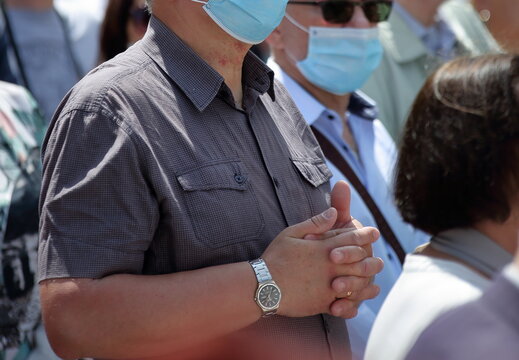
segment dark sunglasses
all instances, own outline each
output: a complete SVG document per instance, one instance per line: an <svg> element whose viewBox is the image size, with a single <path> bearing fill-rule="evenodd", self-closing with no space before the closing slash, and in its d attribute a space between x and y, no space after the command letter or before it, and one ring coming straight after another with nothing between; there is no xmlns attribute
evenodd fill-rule
<svg viewBox="0 0 519 360"><path fill-rule="evenodd" d="M288 4L319 6L321 9L323 17L328 23L347 23L352 19L354 12L356 6L360 6L362 9L367 19L372 23L376 23L388 20L392 7L392 1L377 0L355 1L328 0L326 1L288 1Z"/></svg>
<svg viewBox="0 0 519 360"><path fill-rule="evenodd" d="M147 26L150 19L150 15L146 8L144 7L140 7L142 8L137 8L131 11L130 12L129 14L131 18L136 25L140 25L145 27Z"/></svg>

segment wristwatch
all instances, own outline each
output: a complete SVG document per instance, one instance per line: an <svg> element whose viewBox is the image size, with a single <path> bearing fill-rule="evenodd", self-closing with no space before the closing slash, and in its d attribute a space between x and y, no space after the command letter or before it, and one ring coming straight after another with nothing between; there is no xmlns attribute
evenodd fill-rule
<svg viewBox="0 0 519 360"><path fill-rule="evenodd" d="M273 280L266 264L263 259L260 258L249 262L255 273L258 282L258 286L256 290L254 300L263 312L263 317L274 315L279 307L281 299L281 291L277 284Z"/></svg>

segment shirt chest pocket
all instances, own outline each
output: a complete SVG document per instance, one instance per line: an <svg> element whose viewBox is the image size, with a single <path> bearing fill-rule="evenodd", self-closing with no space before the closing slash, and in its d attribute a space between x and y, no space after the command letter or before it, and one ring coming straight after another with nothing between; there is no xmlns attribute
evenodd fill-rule
<svg viewBox="0 0 519 360"><path fill-rule="evenodd" d="M326 165L324 161L319 158L292 158L292 162L298 171L303 177L309 183L316 188L324 184L329 181L332 176L332 173Z"/></svg>
<svg viewBox="0 0 519 360"><path fill-rule="evenodd" d="M301 176L304 190L303 189L308 205L308 211L302 216L304 220L325 210L330 206L329 199L330 185L329 181L332 176L332 174L322 159L318 158L296 158L292 157L292 162L299 175ZM300 195L299 197L300 201L303 199ZM299 206L301 207L302 203L300 202Z"/></svg>
<svg viewBox="0 0 519 360"><path fill-rule="evenodd" d="M262 232L265 224L245 168L239 160L224 160L201 165L176 176L182 188L188 213L197 239L212 248L216 248L252 240L258 238Z"/></svg>

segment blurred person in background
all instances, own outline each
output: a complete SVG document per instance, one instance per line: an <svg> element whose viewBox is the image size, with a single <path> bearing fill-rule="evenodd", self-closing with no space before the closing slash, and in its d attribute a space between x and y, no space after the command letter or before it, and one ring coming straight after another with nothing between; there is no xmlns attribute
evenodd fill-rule
<svg viewBox="0 0 519 360"><path fill-rule="evenodd" d="M9 63L9 59L7 53L8 41L6 32L1 32L0 35L0 81L10 82L11 83L15 83L16 79L12 71Z"/></svg>
<svg viewBox="0 0 519 360"><path fill-rule="evenodd" d="M378 315L368 341L366 360L403 360L423 330L440 315L457 306L478 298L489 285L490 279L510 263L516 250L519 231L519 90L519 58L509 55L499 54L470 58L460 58L446 64L430 77L418 95L405 128L397 166L395 195L397 204L404 220L416 227L434 235L431 241L406 257L402 274L389 294Z"/></svg>
<svg viewBox="0 0 519 360"><path fill-rule="evenodd" d="M519 246L514 262L506 267L501 274L485 292L481 298L451 311L443 315L424 331L409 354L406 360L457 360L461 359L480 360L498 359L503 360L517 360L519 352L519 296Z"/></svg>
<svg viewBox="0 0 519 360"><path fill-rule="evenodd" d="M519 53L519 23L518 19L519 11L519 1L515 0L472 0L473 5L479 13L480 17L499 44L501 45L503 49L511 53Z"/></svg>
<svg viewBox="0 0 519 360"><path fill-rule="evenodd" d="M379 117L397 144L413 100L429 74L446 61L462 55L478 55L489 52L498 52L499 48L495 41L481 22L477 14L469 3L456 0L396 0L388 22L380 24L380 38L385 51L381 64L362 89L376 101L380 111Z"/></svg>
<svg viewBox="0 0 519 360"><path fill-rule="evenodd" d="M50 348L41 322L39 298L36 277L38 233L38 201L41 179L40 147L45 131L44 121L34 99L27 90L17 85L0 81L0 263L0 360L22 360L29 359L38 360L57 359Z"/></svg>
<svg viewBox="0 0 519 360"><path fill-rule="evenodd" d="M52 0L1 0L0 28L7 34L8 52L11 67L17 79L17 83L24 86L34 95L44 115L45 121L49 121L62 98L75 83L87 72L95 66L98 56L98 22L93 15L79 11L72 11L70 7L57 8Z"/></svg>
<svg viewBox="0 0 519 360"><path fill-rule="evenodd" d="M143 37L146 31L150 17L144 0L109 0L103 22L101 26L100 43L100 62L107 61L125 50Z"/></svg>
<svg viewBox="0 0 519 360"><path fill-rule="evenodd" d="M84 12L88 12L94 15L100 23L103 20L108 0L87 0L89 1L81 0L54 0L56 6L60 8L65 8L67 7L73 10Z"/></svg>

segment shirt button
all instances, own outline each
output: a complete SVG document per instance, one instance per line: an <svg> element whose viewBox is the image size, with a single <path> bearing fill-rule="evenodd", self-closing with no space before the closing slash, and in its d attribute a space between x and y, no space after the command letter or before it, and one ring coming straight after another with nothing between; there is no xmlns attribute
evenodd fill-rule
<svg viewBox="0 0 519 360"><path fill-rule="evenodd" d="M324 326L327 333L330 333L330 328L328 323L325 319L324 324Z"/></svg>
<svg viewBox="0 0 519 360"><path fill-rule="evenodd" d="M237 183L241 185L242 184L246 181L246 176L241 175L239 174L235 174L234 178L236 182Z"/></svg>

